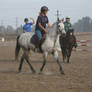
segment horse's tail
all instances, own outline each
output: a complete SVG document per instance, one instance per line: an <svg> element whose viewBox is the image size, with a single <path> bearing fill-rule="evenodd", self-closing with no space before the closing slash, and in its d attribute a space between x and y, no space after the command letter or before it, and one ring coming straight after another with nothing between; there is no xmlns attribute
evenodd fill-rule
<svg viewBox="0 0 92 92"><path fill-rule="evenodd" d="M15 51L15 60L19 59L18 58L19 53L20 49L19 38L21 37L19 36L18 35L17 39Z"/></svg>

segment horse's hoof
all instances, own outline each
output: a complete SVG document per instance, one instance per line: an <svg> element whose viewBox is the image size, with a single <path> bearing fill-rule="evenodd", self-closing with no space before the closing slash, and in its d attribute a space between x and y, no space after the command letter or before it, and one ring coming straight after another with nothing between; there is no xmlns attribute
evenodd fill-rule
<svg viewBox="0 0 92 92"><path fill-rule="evenodd" d="M64 71L61 71L61 74L64 75L65 75Z"/></svg>
<svg viewBox="0 0 92 92"><path fill-rule="evenodd" d="M44 73L40 72L37 74L41 75Z"/></svg>
<svg viewBox="0 0 92 92"><path fill-rule="evenodd" d="M36 74L36 71L32 71L33 74Z"/></svg>
<svg viewBox="0 0 92 92"><path fill-rule="evenodd" d="M61 73L61 75L65 75L65 73Z"/></svg>
<svg viewBox="0 0 92 92"><path fill-rule="evenodd" d="M19 73L21 73L21 71L16 72Z"/></svg>

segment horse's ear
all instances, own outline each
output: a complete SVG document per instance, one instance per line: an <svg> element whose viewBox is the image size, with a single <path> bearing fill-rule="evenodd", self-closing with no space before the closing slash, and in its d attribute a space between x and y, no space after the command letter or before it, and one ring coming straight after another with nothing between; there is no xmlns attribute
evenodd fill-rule
<svg viewBox="0 0 92 92"><path fill-rule="evenodd" d="M64 18L62 18L61 21L64 22Z"/></svg>
<svg viewBox="0 0 92 92"><path fill-rule="evenodd" d="M64 18L62 20L64 23Z"/></svg>
<svg viewBox="0 0 92 92"><path fill-rule="evenodd" d="M63 22L64 22L64 18L58 21Z"/></svg>

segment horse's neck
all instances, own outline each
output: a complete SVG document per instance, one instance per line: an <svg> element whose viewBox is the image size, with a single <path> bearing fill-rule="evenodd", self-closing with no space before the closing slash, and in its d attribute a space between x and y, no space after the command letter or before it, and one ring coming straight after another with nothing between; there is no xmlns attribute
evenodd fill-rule
<svg viewBox="0 0 92 92"><path fill-rule="evenodd" d="M59 40L59 36L61 35L56 35L54 42L54 47L53 45L54 49L56 47Z"/></svg>
<svg viewBox="0 0 92 92"><path fill-rule="evenodd" d="M57 32L57 28L56 24L52 24L54 25L50 28L48 28L48 32L49 31L47 35L46 34L46 39L50 39L54 44L53 48L54 47L55 47L57 43L59 36L59 34Z"/></svg>
<svg viewBox="0 0 92 92"><path fill-rule="evenodd" d="M48 34L46 36L53 40L55 40L57 36L57 27L55 22L52 26L53 27L48 28Z"/></svg>

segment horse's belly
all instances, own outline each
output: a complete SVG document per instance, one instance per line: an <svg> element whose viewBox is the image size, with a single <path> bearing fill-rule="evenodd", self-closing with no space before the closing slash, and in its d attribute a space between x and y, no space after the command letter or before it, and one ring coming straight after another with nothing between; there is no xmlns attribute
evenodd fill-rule
<svg viewBox="0 0 92 92"><path fill-rule="evenodd" d="M52 51L54 46L54 42L50 40L46 40L42 46L42 48L44 51L49 50L47 51Z"/></svg>

